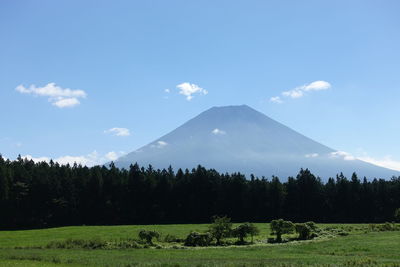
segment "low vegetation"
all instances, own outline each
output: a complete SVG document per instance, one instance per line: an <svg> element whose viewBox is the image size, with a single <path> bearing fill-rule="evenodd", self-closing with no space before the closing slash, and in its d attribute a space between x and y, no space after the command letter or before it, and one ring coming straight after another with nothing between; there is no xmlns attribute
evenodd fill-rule
<svg viewBox="0 0 400 267"><path fill-rule="evenodd" d="M233 236L238 238L239 239L237 243L241 245L246 244L245 240L244 240L249 234L251 237L251 243L253 243L253 238L260 232L259 230L254 224L250 223L245 223L239 225L231 231Z"/></svg>
<svg viewBox="0 0 400 267"><path fill-rule="evenodd" d="M400 225L392 223L378 224L332 224L294 223L294 229L289 233L282 234L282 243L276 243L276 232L271 232L272 224L262 223L231 223L227 217L216 217L211 224L173 225L104 226L67 227L38 230L12 231L0 231L0 266L98 266L102 267L151 266L286 266L360 266L400 266ZM221 238L218 247L216 238L209 231L214 223L226 233L226 225L230 225L231 233ZM138 237L153 232L158 233L158 238L152 234L151 240ZM251 235L249 229L260 231L253 236L255 242L251 242ZM278 226L285 226L284 220L276 220ZM272 242L268 243L268 238L272 238ZM242 236L244 242L240 241Z"/></svg>
<svg viewBox="0 0 400 267"><path fill-rule="evenodd" d="M153 238L159 238L160 236L160 235L157 231L147 230L141 229L143 230L140 230L138 235L141 240L146 242L147 244L152 245L153 243Z"/></svg>

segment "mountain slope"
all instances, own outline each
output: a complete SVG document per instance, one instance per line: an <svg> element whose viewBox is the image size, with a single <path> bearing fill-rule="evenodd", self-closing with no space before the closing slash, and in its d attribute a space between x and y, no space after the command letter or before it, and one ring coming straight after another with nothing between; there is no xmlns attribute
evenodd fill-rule
<svg viewBox="0 0 400 267"><path fill-rule="evenodd" d="M141 148L118 159L115 163L118 167L127 167L132 163L138 162L141 166L151 164L157 168L165 168L171 165L175 168L192 168L200 164L208 168L214 168L221 172L239 172L269 177L275 175L284 178L296 175L300 168L308 168L314 173L324 178L332 177L341 172L350 175L354 171L362 176L387 178L400 173L357 160L351 160L332 149L304 136L255 110L245 105L238 106L214 107L202 113L168 134Z"/></svg>

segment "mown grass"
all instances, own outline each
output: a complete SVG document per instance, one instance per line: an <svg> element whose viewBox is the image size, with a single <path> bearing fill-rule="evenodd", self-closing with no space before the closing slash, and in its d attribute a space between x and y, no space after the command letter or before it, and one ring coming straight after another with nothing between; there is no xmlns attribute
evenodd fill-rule
<svg viewBox="0 0 400 267"><path fill-rule="evenodd" d="M76 239L87 240L97 238L105 240L111 240L129 238L137 238L137 233L140 229L157 230L164 235L168 234L183 238L192 230L205 231L208 225L197 224L195 225L164 225L132 226L94 226L68 227L38 230L18 231L0 231L0 266L122 266L263 266L400 266L400 232L366 232L368 225L318 225L323 228L330 227L336 227L348 229L351 234L347 236L281 244L266 244L261 242L250 246L242 246L176 249L171 248L125 249L47 249L46 245L55 240L61 241L69 239ZM260 235L256 238L259 242L270 236L269 225L265 224L257 224L261 231ZM157 242L163 246L168 244Z"/></svg>

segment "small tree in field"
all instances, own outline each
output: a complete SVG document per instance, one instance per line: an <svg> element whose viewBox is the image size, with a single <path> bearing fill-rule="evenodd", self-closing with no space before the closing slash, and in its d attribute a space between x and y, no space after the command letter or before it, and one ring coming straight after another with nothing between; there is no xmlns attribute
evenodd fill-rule
<svg viewBox="0 0 400 267"><path fill-rule="evenodd" d="M394 216L396 221L399 222L400 222L400 208L399 208L395 210Z"/></svg>
<svg viewBox="0 0 400 267"><path fill-rule="evenodd" d="M295 229L296 231L299 235L299 239L304 240L310 239L314 236L313 235L317 229L317 227L315 223L313 222L307 222L305 223L296 223L295 225Z"/></svg>
<svg viewBox="0 0 400 267"><path fill-rule="evenodd" d="M148 244L152 245L153 244L152 241L153 238L159 238L160 236L160 234L156 231L140 230L138 235L140 239L144 241Z"/></svg>
<svg viewBox="0 0 400 267"><path fill-rule="evenodd" d="M221 239L230 236L232 230L232 226L231 219L225 216L223 217L214 216L213 218L213 222L209 227L209 232L211 233L212 237L216 239L216 244L219 245L221 244Z"/></svg>
<svg viewBox="0 0 400 267"><path fill-rule="evenodd" d="M260 232L260 231L256 226L251 223L249 225L249 233L251 237L251 241L253 244L253 240L254 236L258 235Z"/></svg>
<svg viewBox="0 0 400 267"><path fill-rule="evenodd" d="M211 241L212 241L212 237L210 233L204 233L192 232L186 237L184 245L187 246L206 246L210 245Z"/></svg>
<svg viewBox="0 0 400 267"><path fill-rule="evenodd" d="M258 234L259 233L259 229L257 227L250 223L244 223L234 228L232 232L233 236L239 238L239 242L240 244L244 244L244 238L248 236L249 235L251 235L252 239L252 243L253 241L253 236Z"/></svg>
<svg viewBox="0 0 400 267"><path fill-rule="evenodd" d="M288 234L293 233L295 228L293 223L290 221L284 221L283 219L279 219L277 220L272 220L270 224L270 226L272 233L276 235L276 242L282 242L282 235L284 234Z"/></svg>

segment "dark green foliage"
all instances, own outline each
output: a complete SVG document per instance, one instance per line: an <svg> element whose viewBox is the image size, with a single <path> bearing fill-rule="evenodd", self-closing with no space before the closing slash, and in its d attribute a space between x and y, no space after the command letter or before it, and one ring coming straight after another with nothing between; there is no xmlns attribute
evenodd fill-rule
<svg viewBox="0 0 400 267"><path fill-rule="evenodd" d="M311 233L311 229L304 223L296 223L295 225L295 229L299 236L298 238L301 240L306 240L310 238Z"/></svg>
<svg viewBox="0 0 400 267"><path fill-rule="evenodd" d="M400 222L400 208L398 208L395 210L394 217L397 222Z"/></svg>
<svg viewBox="0 0 400 267"><path fill-rule="evenodd" d="M153 244L152 240L154 239L152 238L159 238L160 236L160 235L157 231L145 230L140 230L138 234L139 238L144 241L148 244L151 245Z"/></svg>
<svg viewBox="0 0 400 267"><path fill-rule="evenodd" d="M209 232L205 233L191 232L186 238L184 244L186 246L194 246L192 247L201 246L209 246L212 240L212 236Z"/></svg>
<svg viewBox="0 0 400 267"><path fill-rule="evenodd" d="M60 241L53 241L47 244L45 248L50 249L116 249L141 248L143 247L134 240L130 239L125 239L109 241L105 241L101 239L97 238L95 239L91 239L87 240L83 239L68 239Z"/></svg>
<svg viewBox="0 0 400 267"><path fill-rule="evenodd" d="M400 225L398 224L386 222L387 223L381 224L369 224L368 230L371 232L378 232L395 231L400 231Z"/></svg>
<svg viewBox="0 0 400 267"><path fill-rule="evenodd" d="M317 236L320 231L320 230L314 222L310 221L311 222L308 222L300 224L296 224L295 227L296 232L299 234L299 239L304 240L311 239Z"/></svg>
<svg viewBox="0 0 400 267"><path fill-rule="evenodd" d="M75 164L63 166L53 162L36 163L19 157L16 161L4 160L0 155L0 208L1 212L0 229L38 228L71 225L158 224L177 223L207 223L213 214L225 214L235 221L246 221L263 222L282 217L292 221L345 222L381 222L393 220L393 213L400 205L400 177L394 177L390 180L377 179L360 181L355 173L349 180L342 174L330 179L324 184L307 169L301 169L296 178L290 177L283 183L277 176L269 180L252 176L248 179L241 173L224 174L199 166L191 170L179 170L175 173L171 168L160 170L152 167L144 168L136 164L130 166L128 170L116 168L112 163L109 167L97 166L90 168Z"/></svg>
<svg viewBox="0 0 400 267"><path fill-rule="evenodd" d="M296 223L295 225L295 229L299 236L298 238L301 240L307 240L313 238L316 234L317 227L315 223L313 222L307 222L305 223Z"/></svg>
<svg viewBox="0 0 400 267"><path fill-rule="evenodd" d="M167 234L164 238L164 242L170 243L179 242L183 242L183 240L174 235Z"/></svg>
<svg viewBox="0 0 400 267"><path fill-rule="evenodd" d="M246 238L249 234L252 238L252 243L253 241L253 237L259 233L259 230L254 224L250 223L245 223L238 226L232 230L232 234L233 236L238 238L239 240L238 244L244 244L244 238Z"/></svg>
<svg viewBox="0 0 400 267"><path fill-rule="evenodd" d="M102 249L106 248L107 244L107 242L98 238L94 239L87 240L79 239L69 239L62 241L54 241L49 243L46 247L46 248L67 249Z"/></svg>
<svg viewBox="0 0 400 267"><path fill-rule="evenodd" d="M217 216L215 216L214 215L212 224L209 227L209 231L212 237L216 239L216 243L217 245L221 245L221 240L226 237L230 237L232 230L232 224L231 219L225 216L221 217Z"/></svg>
<svg viewBox="0 0 400 267"><path fill-rule="evenodd" d="M285 234L289 234L293 233L295 229L295 225L290 221L286 221L282 219L277 219L279 220L272 220L270 224L271 232L276 235L276 242L282 242L282 235Z"/></svg>

